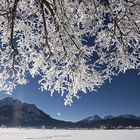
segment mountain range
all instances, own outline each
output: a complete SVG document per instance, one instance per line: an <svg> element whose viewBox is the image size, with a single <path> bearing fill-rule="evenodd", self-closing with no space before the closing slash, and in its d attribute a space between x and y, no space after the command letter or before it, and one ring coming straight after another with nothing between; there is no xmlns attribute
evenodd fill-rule
<svg viewBox="0 0 140 140"><path fill-rule="evenodd" d="M47 126L48 128L57 127L67 127L71 126L72 122L68 122L54 119L49 116L49 115L45 113L41 110L36 107L36 105L32 104L23 103L19 100L11 98L12 97L8 97L0 101L0 125L6 125L8 127L15 127L19 126L24 127L41 127L43 125Z"/></svg>
<svg viewBox="0 0 140 140"><path fill-rule="evenodd" d="M5 125L8 127L19 127L17 126L24 127L35 127L39 128L44 125L45 127L50 128L55 128L53 127L60 128L102 128L100 127L107 128L122 128L131 126L134 127L140 127L140 117L130 114L126 114L117 116L108 115L103 118L97 115L91 116L77 122L70 122L59 120L53 118L36 107L36 105L32 104L23 103L19 100L11 98L12 97L8 97L0 101L0 126Z"/></svg>

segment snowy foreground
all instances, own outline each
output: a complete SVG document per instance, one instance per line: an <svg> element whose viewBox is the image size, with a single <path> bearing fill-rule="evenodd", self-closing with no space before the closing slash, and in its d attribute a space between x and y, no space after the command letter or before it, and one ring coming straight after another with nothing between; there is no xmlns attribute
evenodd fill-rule
<svg viewBox="0 0 140 140"><path fill-rule="evenodd" d="M0 129L0 140L140 140L140 130L49 130L31 129L15 129L17 128L12 129L8 129L4 128L5 129Z"/></svg>

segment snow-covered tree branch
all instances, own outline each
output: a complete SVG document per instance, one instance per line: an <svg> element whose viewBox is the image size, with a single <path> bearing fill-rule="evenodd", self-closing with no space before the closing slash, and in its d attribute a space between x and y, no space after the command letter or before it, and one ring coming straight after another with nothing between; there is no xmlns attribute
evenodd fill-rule
<svg viewBox="0 0 140 140"><path fill-rule="evenodd" d="M0 90L6 91L7 93L11 93L17 85L26 84L29 74L33 77L39 75L40 79L38 83L41 90L51 91L52 95L55 91L66 97L65 98L65 104L70 105L73 101L73 97L79 98L77 92L81 91L85 92L94 90L105 82L105 80L111 80L112 76L117 75L121 72L124 72L129 69L140 69L140 0L61 0L1 0L0 5Z"/></svg>

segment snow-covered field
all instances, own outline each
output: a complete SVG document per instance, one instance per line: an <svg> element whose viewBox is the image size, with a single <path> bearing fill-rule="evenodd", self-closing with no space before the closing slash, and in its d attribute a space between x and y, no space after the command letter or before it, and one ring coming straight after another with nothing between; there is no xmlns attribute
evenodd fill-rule
<svg viewBox="0 0 140 140"><path fill-rule="evenodd" d="M17 128L10 129L2 128L4 129L0 129L0 140L140 140L140 130L50 130L32 129L15 129Z"/></svg>

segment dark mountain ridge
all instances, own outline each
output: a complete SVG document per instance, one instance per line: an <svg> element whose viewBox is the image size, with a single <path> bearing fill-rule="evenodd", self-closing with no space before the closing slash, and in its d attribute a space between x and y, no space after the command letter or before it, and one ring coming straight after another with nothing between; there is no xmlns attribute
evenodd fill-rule
<svg viewBox="0 0 140 140"><path fill-rule="evenodd" d="M140 127L140 117L130 114L126 114L117 116L108 115L103 118L97 115L91 116L77 122L76 123L72 122L68 122L60 120L55 119L53 118L36 107L36 105L32 104L23 103L19 100L8 97L2 100L0 100L0 125L2 126L3 124L7 126L8 127L19 127L17 126L24 127L39 127L39 128L43 125L44 125L48 128L55 128L53 127L62 128L101 128L101 127L110 129L111 128L125 128L130 126L135 127Z"/></svg>
<svg viewBox="0 0 140 140"><path fill-rule="evenodd" d="M73 125L73 123L72 122L68 122L54 119L49 116L49 115L45 113L41 110L36 107L36 105L32 104L23 103L20 101L16 99L13 99L9 97L2 100L0 100L0 125L4 124L5 125L9 127L15 127L19 126L24 127L41 127L43 125L47 126L48 128L57 127L68 127Z"/></svg>

